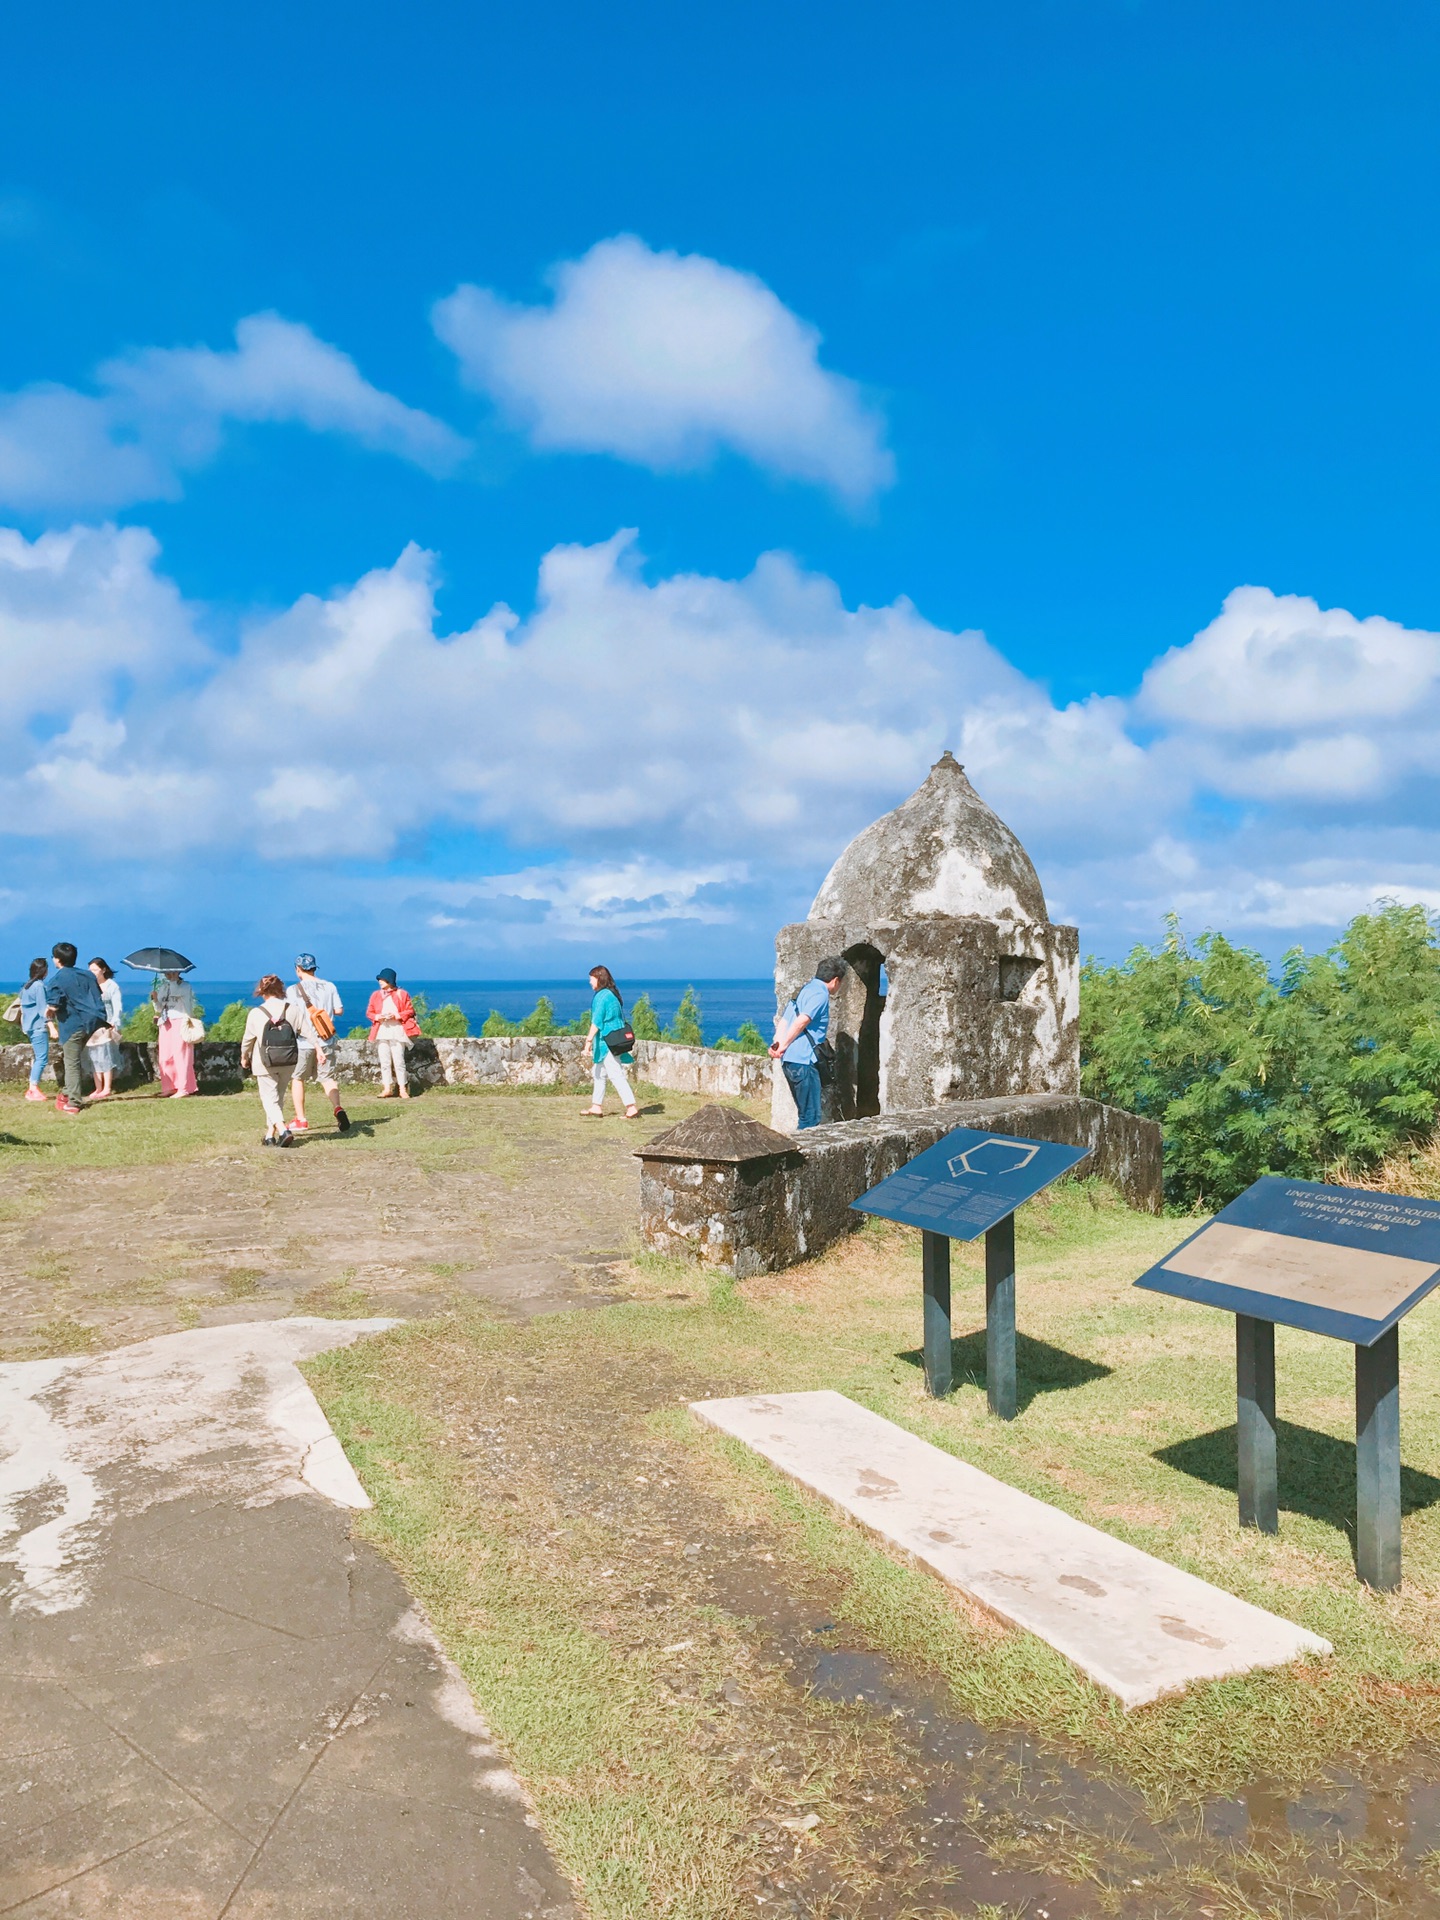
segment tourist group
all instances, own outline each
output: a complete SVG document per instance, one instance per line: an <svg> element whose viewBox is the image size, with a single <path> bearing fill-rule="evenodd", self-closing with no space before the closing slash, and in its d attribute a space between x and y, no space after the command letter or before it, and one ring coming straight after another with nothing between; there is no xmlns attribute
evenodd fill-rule
<svg viewBox="0 0 1440 1920"><path fill-rule="evenodd" d="M6 1017L24 1030L33 1052L26 1100L44 1101L40 1081L53 1053L57 1081L56 1111L70 1118L81 1114L84 1105L110 1098L121 1065L122 990L108 961L97 955L82 969L74 944L60 941L52 950L53 967L43 957L31 961L28 980ZM317 1080L329 1099L340 1132L350 1128L333 1071L333 1047L343 1004L335 984L318 976L315 955L303 952L295 961L295 980L288 986L275 974L264 975L254 991L260 1004L249 1012L241 1042L241 1069L254 1074L266 1120L265 1145L289 1145L310 1127L305 1112L305 1083ZM193 1048L205 1036L193 992L179 968L157 969L149 998L156 1017L158 1078L162 1094L179 1100L198 1092ZM395 970L383 968L366 1009L380 1060L383 1098L409 1098L405 1049L421 1031L410 994L398 986ZM282 1102L288 1082L294 1118L287 1124ZM83 1097L86 1077L94 1083L88 1100Z"/></svg>
<svg viewBox="0 0 1440 1920"><path fill-rule="evenodd" d="M93 1080L89 1102L108 1100L122 1062L120 1043L123 1008L121 988L108 961L97 955L82 969L74 944L60 941L52 950L53 968L43 957L31 961L28 981L5 1017L22 1027L33 1051L26 1100L44 1101L40 1081L54 1049L58 1113L72 1118L83 1112L84 1079ZM350 1130L334 1068L334 1047L343 1004L335 984L318 976L316 957L307 951L295 958L295 980L288 985L274 972L260 978L241 1038L240 1067L255 1078L265 1120L264 1145L287 1147L308 1130L304 1086L316 1080L329 1100L339 1132ZM795 1097L799 1127L819 1124L830 1002L846 969L839 959L826 961L780 1016L770 1056L779 1062ZM602 1118L607 1087L613 1085L630 1120L640 1115L625 1068L634 1064L635 1035L624 1013L623 999L609 967L590 969L592 1101L583 1116ZM162 1095L179 1099L198 1092L193 1048L205 1036L193 992L179 967L156 968L150 999L156 1017L158 1078ZM413 1002L392 968L382 968L365 1011L381 1068L380 1098L410 1098L405 1049L421 1032ZM294 1117L287 1121L283 1103L288 1084Z"/></svg>

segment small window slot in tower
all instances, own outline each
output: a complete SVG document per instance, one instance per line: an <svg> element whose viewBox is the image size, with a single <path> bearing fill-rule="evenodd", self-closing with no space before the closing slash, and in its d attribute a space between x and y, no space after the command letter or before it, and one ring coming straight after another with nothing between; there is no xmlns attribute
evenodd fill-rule
<svg viewBox="0 0 1440 1920"><path fill-rule="evenodd" d="M1029 982L1042 965L1042 961L1025 956L1002 956L999 960L998 996L1002 1001L1011 1002L1018 1001Z"/></svg>

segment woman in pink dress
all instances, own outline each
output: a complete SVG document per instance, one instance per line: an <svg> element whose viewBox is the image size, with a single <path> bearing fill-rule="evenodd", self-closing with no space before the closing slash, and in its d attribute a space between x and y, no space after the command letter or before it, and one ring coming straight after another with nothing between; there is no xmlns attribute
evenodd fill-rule
<svg viewBox="0 0 1440 1920"><path fill-rule="evenodd" d="M189 1023L194 1016L195 1002L193 991L177 971L156 976L151 998L155 1008L158 1032L158 1070L162 1096L179 1098L197 1094L198 1088L194 1066L194 1044L186 1035Z"/></svg>

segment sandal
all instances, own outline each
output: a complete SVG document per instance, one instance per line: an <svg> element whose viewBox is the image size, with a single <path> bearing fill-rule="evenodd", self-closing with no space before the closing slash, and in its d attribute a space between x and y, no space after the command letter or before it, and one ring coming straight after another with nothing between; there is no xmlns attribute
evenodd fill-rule
<svg viewBox="0 0 1440 1920"><path fill-rule="evenodd" d="M580 1117L604 1117L604 1113L602 1108L592 1106L581 1110Z"/></svg>
<svg viewBox="0 0 1440 1920"><path fill-rule="evenodd" d="M632 1106L626 1109L625 1116L627 1120L636 1120L641 1117L639 1106Z"/></svg>

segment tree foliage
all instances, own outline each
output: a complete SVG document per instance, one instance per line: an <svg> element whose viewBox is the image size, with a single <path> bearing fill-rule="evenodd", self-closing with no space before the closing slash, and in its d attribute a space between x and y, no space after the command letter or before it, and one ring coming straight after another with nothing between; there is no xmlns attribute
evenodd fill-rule
<svg viewBox="0 0 1440 1920"><path fill-rule="evenodd" d="M541 995L531 1013L518 1020L511 1020L495 1009L491 1009L481 1027L481 1034L486 1037L547 1037L583 1033L589 1029L589 1011L568 1023L557 1020L553 1004L547 996Z"/></svg>
<svg viewBox="0 0 1440 1920"><path fill-rule="evenodd" d="M637 1040L658 1041L662 1038L662 1028L648 993L643 993L635 1003L631 1011L631 1026Z"/></svg>
<svg viewBox="0 0 1440 1920"><path fill-rule="evenodd" d="M1265 1172L1318 1178L1335 1169L1363 1169L1432 1129L1440 1102L1440 924L1421 907L1392 904L1354 918L1339 941L1323 954L1291 949L1274 977L1259 954L1210 932L1187 944L1173 916L1162 943L1136 947L1120 967L1085 963L1081 989L1082 1088L1089 1095L1159 1120L1165 1133L1167 1199L1184 1207L1222 1205Z"/></svg>
<svg viewBox="0 0 1440 1920"><path fill-rule="evenodd" d="M768 1051L768 1043L759 1029L752 1021L746 1020L740 1024L734 1037L721 1036L713 1044L716 1051L762 1055Z"/></svg>
<svg viewBox="0 0 1440 1920"><path fill-rule="evenodd" d="M697 1047L705 1046L702 1011L693 986L687 988L678 1006L673 1020L663 1031L661 1038L671 1043Z"/></svg>

